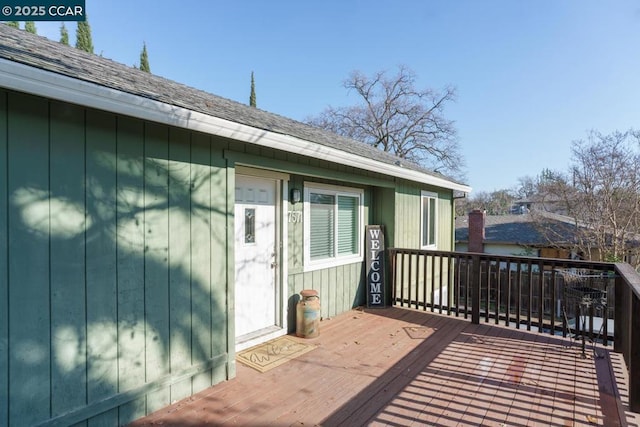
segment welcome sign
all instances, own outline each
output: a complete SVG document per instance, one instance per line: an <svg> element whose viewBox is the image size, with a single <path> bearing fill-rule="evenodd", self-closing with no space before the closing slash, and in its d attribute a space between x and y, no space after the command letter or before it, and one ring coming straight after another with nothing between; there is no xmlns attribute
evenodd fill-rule
<svg viewBox="0 0 640 427"><path fill-rule="evenodd" d="M384 268L385 264L384 257L385 246L384 237L384 226L380 225L369 225L365 227L366 239L365 245L366 251L366 266L367 278L366 282L367 292L367 307L372 308L381 308L385 307L385 291Z"/></svg>

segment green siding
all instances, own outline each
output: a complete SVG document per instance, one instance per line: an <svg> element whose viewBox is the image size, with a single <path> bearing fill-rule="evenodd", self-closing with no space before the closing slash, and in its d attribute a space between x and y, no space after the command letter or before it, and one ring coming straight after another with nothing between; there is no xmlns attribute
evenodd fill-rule
<svg viewBox="0 0 640 427"><path fill-rule="evenodd" d="M87 355L87 404L92 405L117 394L118 369L117 352L117 273L116 250L117 241L114 237L116 230L116 117L110 114L87 110L86 115L86 174L84 178L86 191L85 198L87 217L87 225L85 230L86 248L86 291L87 333L86 349ZM111 425L117 424L117 408L108 412L98 415L88 422L90 426Z"/></svg>
<svg viewBox="0 0 640 427"><path fill-rule="evenodd" d="M364 275L363 270L363 263L354 263L335 267L303 273L290 274L288 280L290 297L296 295L305 289L316 289L319 293L321 304L321 314L323 318L333 317L365 303L364 287L363 282ZM290 301L289 332L295 331L295 304L298 300L293 297Z"/></svg>
<svg viewBox="0 0 640 427"><path fill-rule="evenodd" d="M212 208L211 201L211 175L210 171L211 151L209 138L201 134L194 134L192 138L191 153L191 227L191 294L191 327L193 336L191 353L192 357L191 363L204 363L212 357L212 305L211 298L204 298L205 295L211 295L213 286L211 273L212 257L211 247L212 241L212 232L209 212ZM193 377L193 390L202 390L212 384L211 370L208 370Z"/></svg>
<svg viewBox="0 0 640 427"><path fill-rule="evenodd" d="M9 313L8 258L8 211L7 207L8 193L7 173L0 173L0 425L9 425L9 382L7 373L9 368ZM0 91L0 171L8 171L7 153L7 93Z"/></svg>
<svg viewBox="0 0 640 427"><path fill-rule="evenodd" d="M52 420L59 424L121 425L227 378L229 355L227 297L229 204L226 167L221 157L224 147L205 135L12 92L0 91L0 167L7 172L0 175L0 230L0 262L0 425L33 425Z"/></svg>
<svg viewBox="0 0 640 427"><path fill-rule="evenodd" d="M9 198L8 233L10 251L8 267L9 282L9 364L11 371L9 378L9 410L10 424L16 420L25 425L32 425L48 417L51 409L50 392L51 382L50 361L50 315L49 224L50 219L48 198L49 186L48 103L41 99L25 95L9 93L8 141L8 194Z"/></svg>
<svg viewBox="0 0 640 427"><path fill-rule="evenodd" d="M289 220L288 227L288 267L289 273L297 273L302 271L303 267L303 230L304 228L302 223L295 223ZM297 188L303 193L303 178L294 174L289 181L289 189ZM303 216L304 204L302 201L294 204L289 204L289 212L301 215Z"/></svg>
<svg viewBox="0 0 640 427"><path fill-rule="evenodd" d="M313 289L319 292L321 304L321 317L328 318L347 311L357 306L365 303L364 286L362 280L363 262L304 272L304 222L288 222L288 261L289 309L288 324L290 332L295 330L295 305L298 293L304 289ZM333 180L327 177L331 175L331 171L325 171L325 177L306 178L299 175L291 175L289 182L289 188L297 188L303 191L305 180L317 183L354 187L353 183ZM364 225L371 223L369 219L375 209L370 208L374 196L370 188L365 188L363 206ZM304 203L289 204L289 211L303 213Z"/></svg>
<svg viewBox="0 0 640 427"><path fill-rule="evenodd" d="M225 252L228 262L226 268L226 286L225 290L226 304L226 310L228 314L228 319L235 319L235 289L233 285L235 281L235 243L235 225L234 221L235 209L231 207L224 223L226 226L226 243ZM229 377L234 377L236 372L235 351L235 321L231 321L227 323L227 345L229 353L229 358L228 373ZM235 169L229 165L226 170L226 181L227 183L225 196L229 206L234 206L235 202Z"/></svg>
<svg viewBox="0 0 640 427"><path fill-rule="evenodd" d="M116 195L116 238L118 243L116 252L118 333L118 392L128 391L145 382L144 268L144 166L143 123L137 120L119 117L117 122ZM140 398L121 406L119 413L119 424L125 424L145 414L145 398Z"/></svg>
<svg viewBox="0 0 640 427"><path fill-rule="evenodd" d="M421 191L436 192L438 196L437 209L438 214L437 233L437 250L452 250L453 246L452 203L451 192L429 186L421 187L417 184L406 182L401 182L397 184L395 199L395 221L393 246L400 248L420 249L421 205ZM388 212L387 217L392 214Z"/></svg>
<svg viewBox="0 0 640 427"><path fill-rule="evenodd" d="M372 198L372 224L379 224L385 226L385 240L387 247L393 247L395 239L395 191L391 188L375 188Z"/></svg>
<svg viewBox="0 0 640 427"><path fill-rule="evenodd" d="M229 300L234 291L229 283L233 283L233 275L235 271L232 246L234 229L232 224L235 198L233 178L227 179L229 171L223 158L222 150L212 145L210 156L211 167L208 172L210 183L210 202L209 219L211 250L211 258L207 261L211 268L211 296L210 300L211 312L211 345L212 357L228 354L229 364L214 366L212 370L212 383L215 384L235 375L235 371L229 367L235 360L235 335L229 332L233 324L228 320L234 318L229 311L232 306Z"/></svg>
<svg viewBox="0 0 640 427"><path fill-rule="evenodd" d="M452 246L451 191L407 181L391 179L382 175L290 153L283 154L267 148L249 149L238 143L231 143L224 156L233 163L258 167L290 174L288 187L303 190L305 180L335 185L365 188L365 223L384 224L387 246L418 248L420 244L421 190L438 193L438 247L447 250ZM288 222L288 291L289 295L288 322L290 332L295 328L295 303L301 290L309 288L318 290L321 298L321 313L324 317L336 315L364 303L363 270L362 262L304 273L303 234L303 223ZM303 203L289 204L289 213L303 212Z"/></svg>
<svg viewBox="0 0 640 427"><path fill-rule="evenodd" d="M77 342L86 342L87 332L86 328L85 249L84 231L85 227L85 194L84 180L78 178L84 175L84 158L85 154L84 139L84 112L80 107L53 102L51 106L50 155L50 187L52 212L51 219L51 297L52 365L64 368L52 370L52 416L58 416L86 403L86 347L78 347Z"/></svg>
<svg viewBox="0 0 640 427"><path fill-rule="evenodd" d="M290 173L289 188L303 189L305 181L364 188L365 222L386 225L387 246L419 247L420 190L437 191L408 182L399 182L375 173L198 133L20 94L0 91L0 167L8 171L0 176L0 231L0 271L0 306L0 424L35 424L52 419L64 425L86 420L87 426L120 425L235 375L234 287L233 222L235 163ZM295 296L305 288L320 291L322 317L329 318L365 303L363 262L304 272L302 222L288 222L287 316L290 331L295 328ZM439 249L448 249L452 238L450 193L439 193ZM303 203L289 204L289 211L302 213Z"/></svg>
<svg viewBox="0 0 640 427"><path fill-rule="evenodd" d="M444 193L442 191L438 193L438 204L437 208L438 212L438 234L437 238L438 246L438 250L449 251L453 251L455 242L454 237L454 229L453 218L454 214L453 205L452 192Z"/></svg>
<svg viewBox="0 0 640 427"><path fill-rule="evenodd" d="M322 182L317 180L330 180L341 183L338 185L359 186L370 186L394 188L394 181L377 173L367 172L343 165L336 169L336 165L327 161L316 159L308 159L299 155L289 154L286 160L282 160L277 151L271 149L261 148L261 155L256 155L254 149L248 152L230 151L225 152L225 157L237 164L248 166L255 166L281 172L304 176L306 180ZM236 149L236 144L231 145Z"/></svg>
<svg viewBox="0 0 640 427"><path fill-rule="evenodd" d="M163 343L169 343L170 323L167 314L169 310L169 209L169 179L168 160L169 156L168 129L163 126L148 123L145 127L145 182L144 195L145 217L144 221L145 251L145 322L148 326L145 336L146 358L146 381L157 380L170 373L169 360L164 354ZM150 413L171 403L168 387L150 393L147 397L147 409Z"/></svg>
<svg viewBox="0 0 640 427"><path fill-rule="evenodd" d="M419 248L420 244L420 199L421 189L413 184L402 181L398 183L396 189L395 212L397 220L395 226L395 246L403 248Z"/></svg>
<svg viewBox="0 0 640 427"><path fill-rule="evenodd" d="M416 184L401 181L397 186L395 207L396 213L395 233L396 239L393 245L399 248L420 249L421 213L421 191L427 191L437 194L437 249L445 251L452 250L454 242L453 237L453 208L451 191L447 191L432 187L422 187ZM421 298L428 302L432 302L430 293L426 296L422 295L425 278L430 287L433 279L439 287L441 272L438 264L435 271L430 263L426 268L426 273L423 265L419 265L414 276L402 284L406 296L410 283L418 283L418 291ZM409 264L409 259L404 257L405 267ZM417 258L413 257L413 264L417 263ZM446 271L447 265L442 267Z"/></svg>
<svg viewBox="0 0 640 427"><path fill-rule="evenodd" d="M395 189L391 188L378 188L374 188L372 199L372 224L377 224L384 225L385 243L386 247L390 248L395 246L396 227L395 211L396 213L395 193ZM391 299L390 273L390 264L388 256L385 263L385 275L386 299L385 304L389 304ZM400 221L404 220L400 217Z"/></svg>
<svg viewBox="0 0 640 427"><path fill-rule="evenodd" d="M171 331L169 353L171 372L179 371L181 367L189 365L191 359L192 337L190 332L191 318L191 247L190 243L191 237L190 222L188 214L191 208L191 171L190 158L191 144L189 132L179 129L170 129L169 192L169 258L179 262L170 262L169 279L169 290L170 308L169 315ZM171 386L171 402L191 395L191 379L189 378Z"/></svg>

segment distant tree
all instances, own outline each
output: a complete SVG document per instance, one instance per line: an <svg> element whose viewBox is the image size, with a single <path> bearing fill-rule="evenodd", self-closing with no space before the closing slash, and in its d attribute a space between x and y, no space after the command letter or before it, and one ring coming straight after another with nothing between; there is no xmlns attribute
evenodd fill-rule
<svg viewBox="0 0 640 427"><path fill-rule="evenodd" d="M516 198L514 191L506 189L501 190L492 191L490 199L491 201L487 210L491 212L491 214L496 215L505 215L511 213L511 208Z"/></svg>
<svg viewBox="0 0 640 427"><path fill-rule="evenodd" d="M90 25L88 20L88 16L86 16L84 21L79 21L77 25L76 32L76 48L90 53L94 53L94 48L92 40L91 30Z"/></svg>
<svg viewBox="0 0 640 427"><path fill-rule="evenodd" d="M505 189L486 192L480 191L469 198L459 199L456 202L456 216L465 216L471 211L477 209L485 211L489 215L505 215L510 213L511 207L516 199L516 195L514 191Z"/></svg>
<svg viewBox="0 0 640 427"><path fill-rule="evenodd" d="M546 168L536 177L526 176L518 179L519 184L515 192L517 198L522 202L526 202L532 205L532 208L539 210L545 210L554 213L565 214L566 212L563 207L556 203L556 198L545 190L551 184L562 178L563 173Z"/></svg>
<svg viewBox="0 0 640 427"><path fill-rule="evenodd" d="M539 177L539 181L542 185L543 184L547 182L552 182L562 175L561 173L547 168L544 168L541 172L540 176Z"/></svg>
<svg viewBox="0 0 640 427"><path fill-rule="evenodd" d="M151 72L149 63L147 50L146 43L143 43L143 48L140 55L140 70L150 73Z"/></svg>
<svg viewBox="0 0 640 427"><path fill-rule="evenodd" d="M255 82L254 77L254 73L252 70L251 75L251 85L250 96L250 100L249 104L253 107L257 107L256 101Z"/></svg>
<svg viewBox="0 0 640 427"><path fill-rule="evenodd" d="M576 237L576 251L584 254L590 259L605 261L628 261L637 268L640 262L640 132L629 130L625 132L617 131L607 135L592 130L585 140L574 141L572 148L572 163L567 175L556 174L541 185L541 190L546 196L554 197L557 203L561 203L579 231Z"/></svg>
<svg viewBox="0 0 640 427"><path fill-rule="evenodd" d="M14 28L18 29L20 28L20 24L19 21L9 21L5 23L7 25Z"/></svg>
<svg viewBox="0 0 640 427"><path fill-rule="evenodd" d="M449 86L440 92L429 88L420 90L415 88L416 76L412 71L402 65L395 76L389 78L385 72L378 72L368 77L357 71L353 72L344 83L345 88L356 93L359 97L359 104L348 107L329 107L317 117L306 119L311 124L366 143L438 172L460 176L464 165L453 122L444 117L444 107L455 100L455 90Z"/></svg>
<svg viewBox="0 0 640 427"><path fill-rule="evenodd" d="M60 43L61 43L68 46L69 44L69 36L68 32L64 23L62 23L60 27Z"/></svg>
<svg viewBox="0 0 640 427"><path fill-rule="evenodd" d="M473 192L472 194L465 198L457 199L455 205L455 215L458 217L463 217L468 215L468 213L474 210L485 210L487 205L489 204L489 193L484 191Z"/></svg>
<svg viewBox="0 0 640 427"><path fill-rule="evenodd" d="M525 207L538 210L545 210L549 212L564 214L563 207L558 205L554 196L545 189L549 184L555 182L562 173L545 168L536 177L526 176L518 178L518 184L511 189L502 189L489 192L474 192L469 198L459 199L456 202L456 216L465 215L472 210L477 209L484 210L490 215L500 215L512 213L512 208L519 203L525 204Z"/></svg>
<svg viewBox="0 0 640 427"><path fill-rule="evenodd" d="M37 34L37 31L36 26L34 21L26 21L25 24L25 31L26 31L33 34Z"/></svg>
<svg viewBox="0 0 640 427"><path fill-rule="evenodd" d="M537 177L526 176L518 178L518 184L516 192L516 196L520 199L527 199L531 197L537 193L538 189L538 181Z"/></svg>

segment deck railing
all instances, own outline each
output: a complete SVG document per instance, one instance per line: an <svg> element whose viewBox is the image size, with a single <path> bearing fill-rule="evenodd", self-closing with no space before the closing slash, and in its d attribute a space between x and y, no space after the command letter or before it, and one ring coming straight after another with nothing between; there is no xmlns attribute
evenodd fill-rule
<svg viewBox="0 0 640 427"><path fill-rule="evenodd" d="M394 305L402 306L468 318L474 323L487 322L551 334L571 335L582 338L583 348L586 339L608 345L613 339L614 351L622 353L629 370L629 388L630 410L640 413L640 277L630 265L571 260L494 255L489 254L391 248L389 252L390 257L391 299Z"/></svg>

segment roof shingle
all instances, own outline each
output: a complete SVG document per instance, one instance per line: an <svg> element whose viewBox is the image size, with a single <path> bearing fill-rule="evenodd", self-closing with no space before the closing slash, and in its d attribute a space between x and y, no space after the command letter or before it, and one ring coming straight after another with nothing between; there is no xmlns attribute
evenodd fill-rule
<svg viewBox="0 0 640 427"><path fill-rule="evenodd" d="M66 45L4 25L0 25L0 58L8 60L102 86L226 120L279 134L290 136L352 154L396 166L400 160L402 167L458 184L462 184L441 174L426 169L371 146L276 114L271 113L193 88L137 69L97 55L88 53Z"/></svg>
<svg viewBox="0 0 640 427"><path fill-rule="evenodd" d="M569 218L549 214L539 215L534 216L530 214L514 215L485 215L485 243L515 244L533 246L550 244L543 230L548 230L557 240L554 244L568 244L575 241L575 226L571 223ZM455 241L460 242L469 242L468 217L456 217Z"/></svg>

